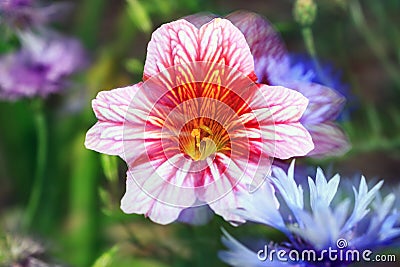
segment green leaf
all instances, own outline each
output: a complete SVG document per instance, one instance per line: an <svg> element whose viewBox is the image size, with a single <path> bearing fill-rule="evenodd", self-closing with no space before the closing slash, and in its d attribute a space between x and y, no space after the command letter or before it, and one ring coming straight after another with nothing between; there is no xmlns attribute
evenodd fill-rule
<svg viewBox="0 0 400 267"><path fill-rule="evenodd" d="M152 23L147 11L143 6L138 0L127 0L128 6L128 12L129 16L134 24L142 31L149 34L153 27Z"/></svg>
<svg viewBox="0 0 400 267"><path fill-rule="evenodd" d="M111 205L111 197L108 191L107 192L104 188L100 187L99 188L99 193L100 199L104 205L108 207L109 206Z"/></svg>
<svg viewBox="0 0 400 267"><path fill-rule="evenodd" d="M144 66L143 62L138 59L134 58L126 60L125 65L126 70L134 74L139 74L143 73Z"/></svg>
<svg viewBox="0 0 400 267"><path fill-rule="evenodd" d="M114 182L118 180L118 160L116 156L111 156L103 154L101 154L101 162L103 170L104 173L106 177L110 182Z"/></svg>
<svg viewBox="0 0 400 267"><path fill-rule="evenodd" d="M113 264L115 256L119 249L118 246L115 246L110 249L102 254L95 262L92 267L109 267Z"/></svg>

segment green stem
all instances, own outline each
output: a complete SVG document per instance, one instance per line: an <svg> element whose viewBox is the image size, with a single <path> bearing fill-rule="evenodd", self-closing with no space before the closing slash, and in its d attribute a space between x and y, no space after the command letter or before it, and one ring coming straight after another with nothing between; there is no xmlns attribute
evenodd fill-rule
<svg viewBox="0 0 400 267"><path fill-rule="evenodd" d="M356 28L366 41L368 45L377 58L380 60L383 66L388 74L395 83L400 90L400 78L399 74L400 70L390 63L385 52L380 43L378 36L374 34L374 33L366 23L364 14L362 10L361 6L358 0L350 0L349 5L350 15L356 27Z"/></svg>
<svg viewBox="0 0 400 267"><path fill-rule="evenodd" d="M40 200L42 193L46 163L47 145L47 128L45 116L43 108L43 104L40 100L36 100L38 101L33 103L33 111L34 121L36 132L37 143L36 160L36 166L34 180L32 189L27 208L26 209L23 225L24 229L29 230L31 227L37 212Z"/></svg>
<svg viewBox="0 0 400 267"><path fill-rule="evenodd" d="M308 53L311 57L315 68L317 72L317 74L320 78L325 84L330 84L330 82L327 77L323 74L322 68L318 60L317 54L316 51L315 44L312 31L310 26L305 26L304 28L303 26L301 33Z"/></svg>

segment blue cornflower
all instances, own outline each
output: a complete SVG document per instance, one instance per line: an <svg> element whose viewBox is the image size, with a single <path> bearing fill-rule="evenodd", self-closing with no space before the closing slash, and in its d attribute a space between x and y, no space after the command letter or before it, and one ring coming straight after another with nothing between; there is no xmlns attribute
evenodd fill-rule
<svg viewBox="0 0 400 267"><path fill-rule="evenodd" d="M325 61L321 62L321 68L322 69L318 70L313 60L309 56L302 54L298 54L290 53L289 57L291 68L292 70L302 74L303 78L307 78L307 81L321 84L329 87L336 90L348 100L351 96L349 90L349 85L342 82L342 72L335 68L332 64ZM303 77L307 75L309 77Z"/></svg>
<svg viewBox="0 0 400 267"><path fill-rule="evenodd" d="M285 263L273 257L272 261L268 258L259 259L260 251L255 252L247 248L225 232L222 242L230 249L220 253L220 258L233 266L285 266L289 265L308 266L343 266L352 263L356 258L346 255L347 251L357 250L360 254L370 251L374 254L375 250L395 245L400 239L400 227L399 223L400 215L394 207L395 195L389 194L383 198L380 193L383 181L379 182L369 189L364 177L361 178L358 188L353 187L354 201L339 187L340 178L338 174L327 180L322 170L318 167L315 180L308 178L309 191L304 192L302 186L297 183L294 178L294 160L286 174L281 168L273 167L272 175L264 186L255 192L242 194L239 198L241 208L236 212L247 221L263 224L281 231L288 239L286 243L272 245L266 242L268 249L285 250L287 255L294 251L300 253L312 249L316 254L316 258L289 258ZM337 259L332 258L322 252L329 249L337 250ZM259 248L263 254L266 248ZM374 255L368 255L369 259L373 259Z"/></svg>

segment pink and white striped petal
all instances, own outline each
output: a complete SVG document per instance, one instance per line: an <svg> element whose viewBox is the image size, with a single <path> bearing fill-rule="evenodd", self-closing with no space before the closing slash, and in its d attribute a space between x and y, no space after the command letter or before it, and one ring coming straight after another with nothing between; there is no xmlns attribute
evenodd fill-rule
<svg viewBox="0 0 400 267"><path fill-rule="evenodd" d="M148 46L148 52L144 69L144 81L176 65L183 65L201 61L209 63L211 67L220 64L226 65L239 71L245 76L248 76L255 80L253 57L242 33L228 20L217 18L197 29L196 26L185 20L180 20L163 25L154 32Z"/></svg>
<svg viewBox="0 0 400 267"><path fill-rule="evenodd" d="M307 106L308 100L301 94L295 91L279 86L275 86L259 85L262 98L257 93L251 101L250 105L260 125L260 129L250 129L256 136L259 132L264 140L263 144L267 154L280 159L285 159L297 156L303 156L315 148L310 135L304 127L298 122Z"/></svg>
<svg viewBox="0 0 400 267"><path fill-rule="evenodd" d="M307 107L309 102L308 99L298 92L281 86L271 86L260 84L258 84L260 94L255 94L253 99L251 99L250 105L254 114L256 114L257 118L262 120L267 119L273 119L276 123L295 122L299 121Z"/></svg>
<svg viewBox="0 0 400 267"><path fill-rule="evenodd" d="M143 155L133 162L129 163L129 169L127 175L127 190L121 201L121 209L126 213L132 213L143 214L156 223L167 224L176 220L183 209L190 207L195 203L196 199L194 188L190 183L193 179L190 178L190 166L185 165L187 162L183 154L175 153L172 157L168 158L162 153L158 153L150 150L148 155ZM151 160L147 160L147 156L152 156ZM158 149L154 146L154 150Z"/></svg>
<svg viewBox="0 0 400 267"><path fill-rule="evenodd" d="M263 133L263 137L266 141L264 145L266 150L274 157L280 159L287 159L293 157L304 156L308 154L314 148L314 144L309 132L307 130L301 123L295 123L277 124L273 125L267 125L261 126L261 130ZM271 152L276 152L272 155Z"/></svg>
<svg viewBox="0 0 400 267"><path fill-rule="evenodd" d="M303 95L293 90L278 86L274 86L260 85L259 87L262 97L255 95L250 104L257 119L260 126L259 130L255 129L256 133L260 132L264 141L263 144L267 154L280 159L285 159L297 156L303 156L310 152L314 147L310 134L308 132L299 121L304 111L307 107L308 101Z"/></svg>
<svg viewBox="0 0 400 267"><path fill-rule="evenodd" d="M323 122L325 123L313 124L305 124L305 126L311 135L312 139L315 144L315 149L311 151L308 155L318 157L322 157L342 155L349 151L351 147L350 143L348 138L342 129L333 122Z"/></svg>
<svg viewBox="0 0 400 267"><path fill-rule="evenodd" d="M134 85L126 87L114 89L112 90L99 92L96 97L92 102L93 110L96 116L99 121L107 121L118 122L123 123L125 118L126 113L131 103L131 101L142 85L142 82Z"/></svg>
<svg viewBox="0 0 400 267"><path fill-rule="evenodd" d="M151 195L144 191L142 187L138 185L136 181L130 175L128 170L126 185L126 191L121 201L121 210L128 214L136 213L134 214L143 214L148 217L153 221L157 223L165 225L174 222L178 218L180 213L185 207L178 207L167 204L159 201ZM155 194L156 193L160 195L162 194L163 184L161 183L154 183L154 191L151 193ZM178 191L172 193L179 195ZM155 181L159 182L162 180L157 180Z"/></svg>
<svg viewBox="0 0 400 267"><path fill-rule="evenodd" d="M209 201L209 206L213 209L215 213L221 216L226 220L235 224L244 222L245 221L234 212L239 207L239 203L237 198L239 192L251 192L257 189L264 181L264 179L269 172L271 163L268 158L254 159L260 157L257 155L249 155L248 160L238 157L239 158L234 158L221 154L219 160L209 163L210 169L210 179L214 179L214 183L206 188L199 198L202 199L209 200L218 196L224 196L215 201ZM218 168L218 165L223 165L227 167L221 173L221 168Z"/></svg>
<svg viewBox="0 0 400 267"><path fill-rule="evenodd" d="M94 150L98 152L113 155L117 155L122 156L123 154L124 126L125 116L132 99L142 84L137 84L135 85L98 93L97 97L92 102L92 106L98 121L86 134L85 145L88 149Z"/></svg>
<svg viewBox="0 0 400 267"><path fill-rule="evenodd" d="M198 59L199 61L217 63L228 66L240 72L244 76L248 76L255 81L254 66L254 61L250 49L242 32L229 21L229 20L217 18L206 24L200 28L198 37L200 41Z"/></svg>
<svg viewBox="0 0 400 267"><path fill-rule="evenodd" d="M118 123L100 121L90 128L86 134L85 143L85 147L92 150L105 154L121 156L124 150L123 145L123 125Z"/></svg>

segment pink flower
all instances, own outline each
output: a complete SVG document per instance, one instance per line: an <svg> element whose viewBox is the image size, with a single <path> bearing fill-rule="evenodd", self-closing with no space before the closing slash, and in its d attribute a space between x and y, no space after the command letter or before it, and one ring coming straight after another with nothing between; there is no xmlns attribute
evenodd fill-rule
<svg viewBox="0 0 400 267"><path fill-rule="evenodd" d="M321 157L342 155L348 151L350 147L349 141L342 129L334 122L342 110L345 102L344 97L334 90L321 84L311 82L309 72L304 73L295 66L291 65L289 54L284 43L281 39L280 35L276 32L271 24L261 16L253 12L239 11L230 14L226 16L235 26L239 28L244 35L254 58L255 70L259 82L271 85L278 85L298 91L308 98L309 102L307 109L301 118L301 122L309 132L311 134L315 147L307 156L314 156ZM199 27L215 18L213 14L205 14L199 13L184 18Z"/></svg>
<svg viewBox="0 0 400 267"><path fill-rule="evenodd" d="M98 121L87 133L85 144L87 148L103 153L122 157L128 164L126 193L120 202L123 212L143 214L158 223L165 224L175 221L183 209L206 203L218 214L230 221L240 221L239 217L230 212L237 207L236 193L258 187L269 172L272 157L284 159L307 154L314 147L310 135L299 121L309 102L301 93L282 87L257 84L252 54L244 36L231 22L225 19L215 19L199 28L185 20L180 20L163 25L153 33L149 44L142 83L109 91L100 92L93 102L93 108Z"/></svg>

